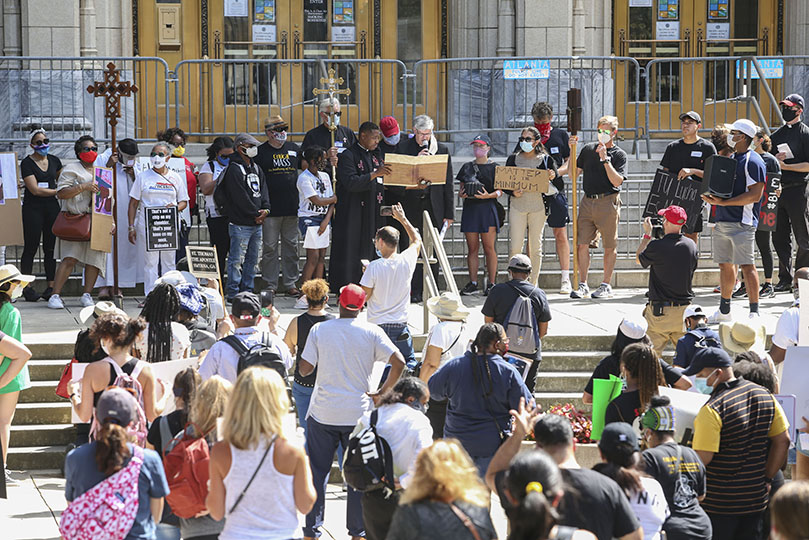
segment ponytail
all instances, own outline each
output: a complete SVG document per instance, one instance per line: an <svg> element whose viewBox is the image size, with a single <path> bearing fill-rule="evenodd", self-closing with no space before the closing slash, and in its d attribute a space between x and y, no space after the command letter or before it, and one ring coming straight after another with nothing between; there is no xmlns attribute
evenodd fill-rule
<svg viewBox="0 0 809 540"><path fill-rule="evenodd" d="M486 349L493 343L497 342L505 332L502 325L498 323L485 323L479 330L474 341L471 345L471 351L476 355L485 354Z"/></svg>
<svg viewBox="0 0 809 540"><path fill-rule="evenodd" d="M651 402L651 398L658 393L658 387L667 385L656 353L650 345L643 343L636 343L627 346L621 354L620 361L632 377L637 381L640 403L640 410L645 410Z"/></svg>
<svg viewBox="0 0 809 540"><path fill-rule="evenodd" d="M506 488L515 502L506 509L511 531L507 540L535 540L547 538L560 518L551 502L562 490L562 479L557 465L548 454L541 450L518 454L513 460L506 474Z"/></svg>
<svg viewBox="0 0 809 540"><path fill-rule="evenodd" d="M95 459L99 471L108 476L122 469L130 453L127 443L130 438L125 428L111 422L104 422L96 434L96 446Z"/></svg>

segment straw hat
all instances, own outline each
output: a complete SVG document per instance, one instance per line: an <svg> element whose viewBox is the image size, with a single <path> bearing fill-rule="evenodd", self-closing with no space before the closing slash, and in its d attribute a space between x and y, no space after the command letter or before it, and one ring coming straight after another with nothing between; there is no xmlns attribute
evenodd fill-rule
<svg viewBox="0 0 809 540"><path fill-rule="evenodd" d="M79 313L79 318L83 324L92 316L98 318L106 314L114 313L115 314L127 316L127 314L116 306L112 301L100 301L94 305L88 306L82 309Z"/></svg>
<svg viewBox="0 0 809 540"><path fill-rule="evenodd" d="M738 321L731 323L721 323L719 329L720 340L723 346L728 352L735 353L739 353L748 351L761 352L765 351L766 330L763 324L751 324L747 322Z"/></svg>
<svg viewBox="0 0 809 540"><path fill-rule="evenodd" d="M470 310L464 306L459 296L449 292L443 292L441 295L430 298L427 302L427 307L429 311L439 319L453 320L464 321L470 313Z"/></svg>
<svg viewBox="0 0 809 540"><path fill-rule="evenodd" d="M36 279L35 276L21 274L15 265L11 264L7 264L0 266L0 285L9 281L20 281L23 287L27 285Z"/></svg>

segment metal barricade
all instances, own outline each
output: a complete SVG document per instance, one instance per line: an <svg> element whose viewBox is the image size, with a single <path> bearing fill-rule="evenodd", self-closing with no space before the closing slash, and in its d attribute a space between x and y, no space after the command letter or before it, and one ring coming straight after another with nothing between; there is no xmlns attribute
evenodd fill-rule
<svg viewBox="0 0 809 540"><path fill-rule="evenodd" d="M121 117L118 124L118 138L130 137L140 141L154 140L155 134L169 125L169 70L166 61L158 57L44 57L0 56L0 143L28 143L31 123L40 124L47 130L51 142L72 142L82 135L91 134L99 141L108 141L110 137L109 128L104 115L104 102L87 93L87 87L103 79L103 71L109 62L114 62L121 71L121 77L132 81L139 88L134 97L121 99Z"/></svg>
<svg viewBox="0 0 809 540"><path fill-rule="evenodd" d="M412 115L428 114L434 118L437 128L436 133L447 135L450 141L466 142L473 133L486 132L491 136L496 153L510 153L515 144L519 128L532 125L531 108L536 101L549 102L554 110L554 125L565 126L567 90L573 87L582 88L583 100L582 125L584 133L595 133L598 118L609 113L618 116L621 136L632 137L634 154L639 154L638 141L641 133L640 108L635 98L640 94L638 61L629 57L484 57L480 58L456 58L418 61L415 65L410 101ZM531 78L506 78L505 62L514 62L518 68L533 60ZM522 76L509 70L509 76Z"/></svg>
<svg viewBox="0 0 809 540"><path fill-rule="evenodd" d="M207 138L244 132L256 134L264 134L264 120L268 115L281 114L289 124L289 134L299 136L320 123L317 106L318 100L311 91L316 88L324 88L320 78L327 77L329 68L334 68L337 76L345 79L341 87L352 89L348 98L341 97L342 109L341 123L356 130L363 121L378 121L384 115L395 115L404 130L407 126L407 88L403 81L407 71L404 63L397 60L373 59L255 59L221 59L183 60L175 67L174 114L175 124L184 128L188 136Z"/></svg>

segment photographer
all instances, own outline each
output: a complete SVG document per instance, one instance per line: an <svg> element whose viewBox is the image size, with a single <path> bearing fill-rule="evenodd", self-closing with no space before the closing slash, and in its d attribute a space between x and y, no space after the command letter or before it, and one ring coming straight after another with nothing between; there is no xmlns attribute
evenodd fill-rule
<svg viewBox="0 0 809 540"><path fill-rule="evenodd" d="M655 350L659 356L668 341L674 346L683 334L683 313L694 297L692 289L692 278L697 265L697 245L681 231L687 220L687 214L682 207L672 205L658 212L662 219L662 230L655 231L655 239L652 239L653 226L651 218L647 217L643 223L645 233L637 252L637 262L645 268L650 268L648 297L649 302L644 310L644 316L648 323L647 334L652 341Z"/></svg>

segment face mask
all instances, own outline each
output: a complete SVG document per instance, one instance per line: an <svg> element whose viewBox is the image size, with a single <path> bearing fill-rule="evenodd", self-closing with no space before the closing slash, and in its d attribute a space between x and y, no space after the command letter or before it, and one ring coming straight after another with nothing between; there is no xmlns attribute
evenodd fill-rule
<svg viewBox="0 0 809 540"><path fill-rule="evenodd" d="M100 341L99 344L100 347L104 353L108 355L110 354L108 346L102 341Z"/></svg>
<svg viewBox="0 0 809 540"><path fill-rule="evenodd" d="M335 127L340 125L341 116L334 116L333 120L333 124Z"/></svg>
<svg viewBox="0 0 809 540"><path fill-rule="evenodd" d="M597 136L598 142L602 144L607 144L611 139L611 135L608 133L599 132Z"/></svg>
<svg viewBox="0 0 809 540"><path fill-rule="evenodd" d="M621 374L620 378L622 386L622 391L625 391L627 387L627 380L625 375L623 374Z"/></svg>
<svg viewBox="0 0 809 540"><path fill-rule="evenodd" d="M254 158L257 154L258 152L258 148L254 146L253 147L245 148L244 151L245 155L250 158Z"/></svg>
<svg viewBox="0 0 809 540"><path fill-rule="evenodd" d="M798 116L798 112L790 108L784 107L781 110L783 118L785 122L789 122L793 120Z"/></svg>
<svg viewBox="0 0 809 540"><path fill-rule="evenodd" d="M285 142L287 139L287 133L284 131L280 132L275 132L275 137L276 141L281 142Z"/></svg>
<svg viewBox="0 0 809 540"><path fill-rule="evenodd" d="M175 146L171 154L175 157L181 157L185 154L185 150L184 146Z"/></svg>
<svg viewBox="0 0 809 540"><path fill-rule="evenodd" d="M48 154L50 145L46 144L47 145L43 145L36 147L34 147L35 152L40 155L45 156Z"/></svg>
<svg viewBox="0 0 809 540"><path fill-rule="evenodd" d="M733 139L733 135L732 134L728 134L727 137L727 145L732 149L734 149L736 144Z"/></svg>
<svg viewBox="0 0 809 540"><path fill-rule="evenodd" d="M698 392L704 394L709 395L713 392L713 388L707 384L707 378L697 377L694 381L694 385Z"/></svg>
<svg viewBox="0 0 809 540"><path fill-rule="evenodd" d="M320 160L316 163L316 167L317 167L319 171L326 171L328 166L327 161L325 160Z"/></svg>
<svg viewBox="0 0 809 540"><path fill-rule="evenodd" d="M22 295L23 287L18 284L17 284L10 296L12 300L14 300L18 298Z"/></svg>
<svg viewBox="0 0 809 540"><path fill-rule="evenodd" d="M167 160L165 156L154 155L156 156L151 156L150 161L151 164L154 169L162 169L166 164Z"/></svg>
<svg viewBox="0 0 809 540"><path fill-rule="evenodd" d="M229 163L230 159L230 157L220 156L216 158L218 159L217 160L223 167L227 167Z"/></svg>
<svg viewBox="0 0 809 540"><path fill-rule="evenodd" d="M482 158L487 156L488 154L488 149L484 147L476 147L472 150L476 158Z"/></svg>
<svg viewBox="0 0 809 540"><path fill-rule="evenodd" d="M523 141L521 142L520 143L520 147L523 152L530 152L534 150L534 148L530 141Z"/></svg>
<svg viewBox="0 0 809 540"><path fill-rule="evenodd" d="M795 300L799 300L799 288L795 287L793 290L793 295Z"/></svg>
<svg viewBox="0 0 809 540"><path fill-rule="evenodd" d="M398 144L400 140L400 133L397 133L390 137L383 137L386 143L391 146L394 146Z"/></svg>
<svg viewBox="0 0 809 540"><path fill-rule="evenodd" d="M423 403L419 401L414 401L411 405L412 408L422 413L422 414L426 414L428 409L426 405L426 404Z"/></svg>
<svg viewBox="0 0 809 540"><path fill-rule="evenodd" d="M84 151L79 154L79 158L82 162L87 163L92 163L96 160L97 156L97 151Z"/></svg>
<svg viewBox="0 0 809 540"><path fill-rule="evenodd" d="M378 258L382 258L383 257L382 253L379 249L375 249L375 252Z"/></svg>
<svg viewBox="0 0 809 540"><path fill-rule="evenodd" d="M754 140L751 143L749 147L749 149L754 152L757 146L757 145L754 138Z"/></svg>

